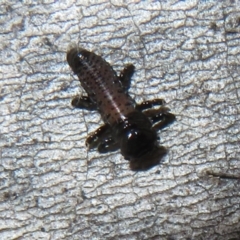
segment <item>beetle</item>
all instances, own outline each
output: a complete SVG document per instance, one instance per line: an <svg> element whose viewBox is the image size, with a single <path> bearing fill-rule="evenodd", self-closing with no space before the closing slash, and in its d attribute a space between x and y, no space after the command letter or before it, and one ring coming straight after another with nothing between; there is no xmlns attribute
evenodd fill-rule
<svg viewBox="0 0 240 240"><path fill-rule="evenodd" d="M113 68L100 56L83 48L73 47L67 53L67 61L73 72L78 76L79 80L87 95L73 98L72 102L72 106L78 108L93 111L99 111L104 122L104 125L100 127L94 132L87 137L86 144L89 149L97 148L100 154L118 150L119 148L124 158L130 162L130 169L135 171L146 170L158 164L167 151L165 147L158 145L158 140L157 131L162 129L175 120L174 114L170 113L168 108L164 106L165 102L163 99L156 99L138 104L132 99L128 93L131 79L135 69L132 64L127 64L118 77Z"/></svg>

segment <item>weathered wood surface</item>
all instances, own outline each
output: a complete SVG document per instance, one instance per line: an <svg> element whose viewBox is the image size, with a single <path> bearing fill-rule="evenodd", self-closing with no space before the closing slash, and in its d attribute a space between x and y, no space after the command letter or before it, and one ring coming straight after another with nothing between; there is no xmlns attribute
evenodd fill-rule
<svg viewBox="0 0 240 240"><path fill-rule="evenodd" d="M7 239L192 239L240 239L240 104L240 1L162 1L150 3L146 1L70 1L41 1L3 1L1 2L0 55L0 185L0 239ZM177 118L176 122L159 134L163 145L170 150L160 165L148 171L136 173L129 170L128 164L119 153L101 155L96 152L87 152L84 144L87 134L97 128L101 122L99 114L74 109L70 106L71 98L83 92L65 60L67 49L72 42L101 55L119 71L127 63L133 63L136 68L130 93L138 102L159 97L164 98Z"/></svg>

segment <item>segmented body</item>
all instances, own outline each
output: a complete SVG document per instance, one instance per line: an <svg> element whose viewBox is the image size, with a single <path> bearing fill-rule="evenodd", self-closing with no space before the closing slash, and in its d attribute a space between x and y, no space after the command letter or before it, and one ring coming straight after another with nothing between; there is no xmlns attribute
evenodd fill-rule
<svg viewBox="0 0 240 240"><path fill-rule="evenodd" d="M130 168L133 170L145 170L158 164L162 157L166 153L166 149L162 146L158 146L156 130L162 129L170 123L174 121L175 117L173 114L169 113L169 109L161 105L165 102L161 99L156 99L138 104L131 98L127 92L130 85L130 80L134 70L133 64L127 65L118 77L116 73L110 65L101 57L93 53L81 48L73 48L67 52L67 60L74 73L77 75L82 86L86 92L88 96L73 99L72 104L74 107L99 111L105 124L87 138L86 143L89 148L97 148L100 153L104 153L120 149L125 159L130 161ZM154 106L160 106L158 109L150 109Z"/></svg>
<svg viewBox="0 0 240 240"><path fill-rule="evenodd" d="M89 97L92 101L97 107L105 123L112 125L125 119L127 115L135 110L134 106L135 104L133 99L129 95L125 93L121 82L115 72L109 64L104 59L92 52L87 51L84 49L77 49L75 48L68 52L68 61L74 73L77 74L82 86L85 90Z"/></svg>

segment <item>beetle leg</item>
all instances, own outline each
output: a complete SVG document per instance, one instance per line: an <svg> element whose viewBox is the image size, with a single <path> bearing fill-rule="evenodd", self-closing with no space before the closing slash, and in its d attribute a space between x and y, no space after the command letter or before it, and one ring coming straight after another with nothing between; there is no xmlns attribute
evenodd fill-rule
<svg viewBox="0 0 240 240"><path fill-rule="evenodd" d="M148 110L148 111L144 113L149 119L150 117L151 123L152 121L153 127L151 127L155 130L160 130L164 128L168 125L172 123L176 118L174 117L176 116L171 113L170 113L168 108L164 107L160 107L159 109L154 109Z"/></svg>
<svg viewBox="0 0 240 240"><path fill-rule="evenodd" d="M129 89L132 75L133 75L135 67L131 64L129 64L124 67L124 68L121 72L119 76L119 78L121 82L123 85L124 90L127 91Z"/></svg>
<svg viewBox="0 0 240 240"><path fill-rule="evenodd" d="M103 139L109 136L110 136L111 132L110 130L111 130L109 125L108 124L104 124L106 125L103 125L97 129L97 130L90 134L90 135L86 140L86 144L90 150L91 149L96 148L101 142Z"/></svg>
<svg viewBox="0 0 240 240"><path fill-rule="evenodd" d="M162 99L156 99L152 100L143 102L142 103L137 105L136 108L137 110L141 111L149 109L155 106L161 106L165 104L165 101Z"/></svg>
<svg viewBox="0 0 240 240"><path fill-rule="evenodd" d="M115 151L119 149L119 143L115 141L112 137L108 137L110 138L106 138L98 145L98 149L99 153L104 153L111 152Z"/></svg>
<svg viewBox="0 0 240 240"><path fill-rule="evenodd" d="M83 96L79 97L75 97L73 98L71 103L73 107L80 108L80 109L93 110L97 110L97 108L96 104L92 102L90 98L87 96Z"/></svg>

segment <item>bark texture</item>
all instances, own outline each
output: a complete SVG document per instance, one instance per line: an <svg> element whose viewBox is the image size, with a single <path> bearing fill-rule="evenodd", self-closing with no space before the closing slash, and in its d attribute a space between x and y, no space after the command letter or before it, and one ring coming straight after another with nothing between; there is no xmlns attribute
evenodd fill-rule
<svg viewBox="0 0 240 240"><path fill-rule="evenodd" d="M0 191L0 239L125 239L129 240L142 239L215 239L219 240L240 239L240 52L240 1L155 1L151 3L147 1L14 1L2 0L0 8ZM98 113L72 109L70 103L73 96L83 93L78 81L66 63L66 51L71 44L76 44L103 56L119 72L127 62L134 64L136 68L130 93L138 102L158 98L165 99L169 108L176 114L177 121L159 134L163 146L167 147L169 152L160 165L148 171L135 173L129 170L128 164L118 152L102 155L96 152L87 152L84 142L88 133L92 132L102 123Z"/></svg>

